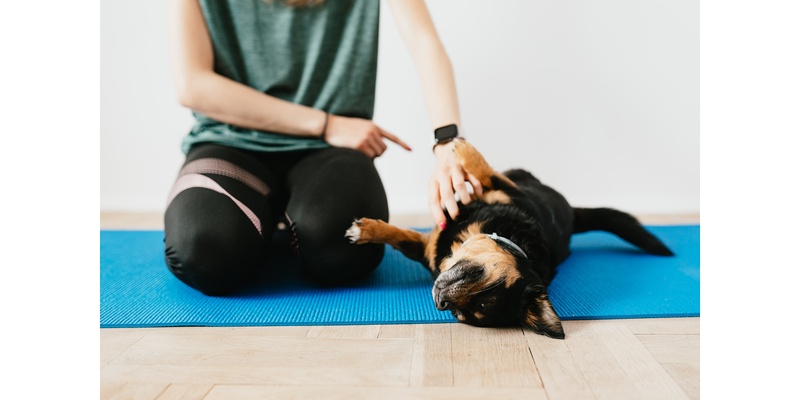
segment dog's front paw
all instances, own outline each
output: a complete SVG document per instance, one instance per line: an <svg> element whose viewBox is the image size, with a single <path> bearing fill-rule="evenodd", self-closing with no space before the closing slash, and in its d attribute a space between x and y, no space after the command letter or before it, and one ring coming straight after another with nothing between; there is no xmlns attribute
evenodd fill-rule
<svg viewBox="0 0 800 400"><path fill-rule="evenodd" d="M456 139L453 150L457 159L464 169L467 172L479 179L484 186L488 186L490 177L494 174L494 170L489 165L483 156L479 153L477 149L465 140L461 139Z"/></svg>
<svg viewBox="0 0 800 400"><path fill-rule="evenodd" d="M379 222L368 218L363 218L353 222L350 228L346 231L345 236L351 243L358 244L369 243L374 236L373 231Z"/></svg>
<svg viewBox="0 0 800 400"><path fill-rule="evenodd" d="M357 220L352 223L350 228L345 232L345 237L350 240L350 243L358 243L361 237L361 230L360 226L361 224L361 220Z"/></svg>

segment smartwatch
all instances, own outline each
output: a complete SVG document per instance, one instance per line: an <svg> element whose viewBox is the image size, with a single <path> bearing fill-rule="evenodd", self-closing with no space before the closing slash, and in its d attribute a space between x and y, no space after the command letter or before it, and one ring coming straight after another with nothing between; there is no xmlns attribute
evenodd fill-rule
<svg viewBox="0 0 800 400"><path fill-rule="evenodd" d="M458 130L457 125L453 124L448 125L444 126L435 129L434 133L435 145L447 143L458 137Z"/></svg>

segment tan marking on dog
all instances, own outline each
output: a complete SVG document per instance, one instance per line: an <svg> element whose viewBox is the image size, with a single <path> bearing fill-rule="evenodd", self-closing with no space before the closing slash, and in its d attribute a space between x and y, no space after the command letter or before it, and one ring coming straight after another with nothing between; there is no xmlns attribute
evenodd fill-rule
<svg viewBox="0 0 800 400"><path fill-rule="evenodd" d="M491 187L491 182L490 177L496 173L493 170L483 156L469 143L465 140L455 140L454 151L456 157L466 172L467 172L475 176L480 182L482 186L489 188Z"/></svg>
<svg viewBox="0 0 800 400"><path fill-rule="evenodd" d="M431 232L428 236L427 241L425 248L425 256L428 261L430 270L435 272L436 268L436 251L438 239L442 229L437 226L433 228Z"/></svg>
<svg viewBox="0 0 800 400"><path fill-rule="evenodd" d="M450 257L445 258L442 262L441 270L445 271L461 260L470 260L473 264L483 265L485 278L478 287L487 287L504 279L506 280L505 286L508 288L519 279L521 275L516 266L516 260L511 254L503 250L494 240L483 234L484 236L475 237L465 246L460 244Z"/></svg>
<svg viewBox="0 0 800 400"><path fill-rule="evenodd" d="M466 240L473 235L480 234L480 229L483 223L481 222L477 222L470 225L456 236L456 240L451 245L451 254L453 254L462 244ZM427 256L432 268L435 261L436 245L436 240L438 240L438 235L442 232L437 226L431 234L426 251L426 256ZM445 262L451 257L445 257L439 265L439 271L444 272L454 264Z"/></svg>
<svg viewBox="0 0 800 400"><path fill-rule="evenodd" d="M549 325L554 325L561 321L557 315L551 303L546 295L542 295L537 301L540 307L542 320Z"/></svg>
<svg viewBox="0 0 800 400"><path fill-rule="evenodd" d="M527 310L525 317L525 323L529 326L535 326L538 324L542 324L554 329L559 329L560 320L546 294L541 294L536 300L536 305L539 312L538 316L533 310Z"/></svg>
<svg viewBox="0 0 800 400"><path fill-rule="evenodd" d="M483 319L484 318L484 314L483 314L479 312L476 312L473 314L475 318L479 319Z"/></svg>
<svg viewBox="0 0 800 400"><path fill-rule="evenodd" d="M483 194L479 199L488 204L511 204L511 199L505 192L496 190L492 190Z"/></svg>
<svg viewBox="0 0 800 400"><path fill-rule="evenodd" d="M517 187L510 179L494 170L488 163L482 155L475 147L462 138L455 141L454 150L455 155L466 172L476 177L484 188L488 190L493 190L491 177L495 177L502 180L507 184L513 187Z"/></svg>
<svg viewBox="0 0 800 400"><path fill-rule="evenodd" d="M531 311L527 311L525 315L525 321L524 321L527 326L532 326L530 327L536 326L539 320L537 316L532 312Z"/></svg>
<svg viewBox="0 0 800 400"><path fill-rule="evenodd" d="M456 240L451 246L451 251L454 253L465 242L470 238L476 235L483 234L482 229L484 222L480 221L469 224L466 229L463 230L456 235Z"/></svg>

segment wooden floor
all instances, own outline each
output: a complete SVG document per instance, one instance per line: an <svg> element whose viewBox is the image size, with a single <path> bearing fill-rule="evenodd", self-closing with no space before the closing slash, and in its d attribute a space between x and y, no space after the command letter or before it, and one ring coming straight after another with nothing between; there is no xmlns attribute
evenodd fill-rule
<svg viewBox="0 0 800 400"><path fill-rule="evenodd" d="M450 324L281 327L100 329L100 386L102 399L260 399L269 398L468 399L515 398L536 399L698 399L700 394L700 318L564 321L566 340L553 340L518 328L492 329ZM159 215L102 213L101 229L162 229ZM698 216L643 217L642 222L655 224L698 223ZM427 216L392 219L393 223L405 226L428 226Z"/></svg>

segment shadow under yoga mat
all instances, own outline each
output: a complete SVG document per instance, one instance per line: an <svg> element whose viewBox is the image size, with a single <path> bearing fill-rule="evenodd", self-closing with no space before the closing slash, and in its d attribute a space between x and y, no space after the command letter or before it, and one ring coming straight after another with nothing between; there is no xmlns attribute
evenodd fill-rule
<svg viewBox="0 0 800 400"><path fill-rule="evenodd" d="M178 281L167 269L163 260L163 231L100 231L100 324L102 328L125 327L317 325L429 323L456 321L449 312L436 311L431 296L432 278L420 264L410 261L388 246L384 260L370 278L359 284L343 288L321 288L313 286L303 279L298 263L288 254L274 254L270 265L255 281L229 297L207 297ZM594 319L699 316L700 308L700 226L647 226L649 230L658 236L676 253L676 257L661 257L644 254L611 234L596 232L575 235L572 240L573 254L561 266L549 289L551 301L561 319Z"/></svg>

